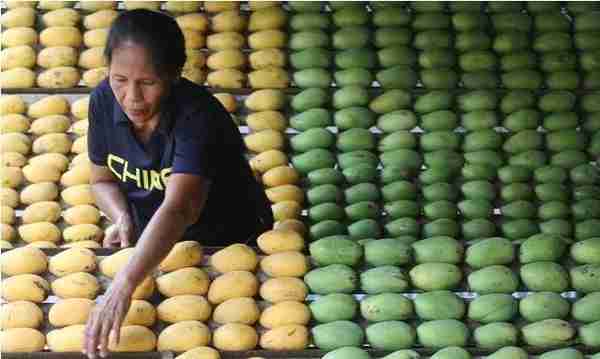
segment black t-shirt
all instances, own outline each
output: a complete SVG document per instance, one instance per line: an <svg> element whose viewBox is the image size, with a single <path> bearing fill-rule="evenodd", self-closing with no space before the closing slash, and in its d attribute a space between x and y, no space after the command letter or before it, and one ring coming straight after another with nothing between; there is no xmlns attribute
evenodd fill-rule
<svg viewBox="0 0 600 359"><path fill-rule="evenodd" d="M226 245L230 243L252 241L261 232L272 228L273 220L270 204L261 186L255 179L244 155L245 146L237 127L219 101L205 89L185 79L181 79L162 105L159 125L147 143L140 142L135 136L130 122L118 103L106 79L92 93L90 98L88 143L90 160L96 165L108 167L119 180L119 187L127 198L139 235L163 201L168 177L172 173L182 173L199 175L211 180L210 192L200 219L186 231L184 239L195 239L206 245Z"/></svg>

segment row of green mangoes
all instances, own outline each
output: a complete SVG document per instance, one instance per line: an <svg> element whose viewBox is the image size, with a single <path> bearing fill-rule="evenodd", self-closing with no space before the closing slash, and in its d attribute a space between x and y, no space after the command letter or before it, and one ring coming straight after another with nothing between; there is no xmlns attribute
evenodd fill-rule
<svg viewBox="0 0 600 359"><path fill-rule="evenodd" d="M388 1L369 1L368 4L371 9L376 10L380 9L385 10L389 10L399 8L408 8L415 12L441 12L449 10L453 12L478 12L486 10L492 13L515 12L519 12L525 9L532 13L541 13L551 11L558 11L564 8L573 14L580 14L595 10L600 10L599 6L593 2L568 2L564 3L551 1L484 1L454 1L450 2L438 1L398 1L394 2ZM289 1L288 4L293 11L304 13L305 12L321 12L326 2ZM368 3L364 1L329 1L328 5L331 10L337 10L349 8L364 8Z"/></svg>
<svg viewBox="0 0 600 359"><path fill-rule="evenodd" d="M316 266L326 266L338 264L354 267L365 265L369 267L392 266L408 266L412 264L437 263L459 264L464 263L474 270L495 265L509 265L517 262L521 264L521 274L526 283L535 271L525 265L533 263L564 261L568 258L577 264L600 264L600 238L592 238L573 243L567 238L551 234L537 234L526 239L518 246L510 240L502 237L479 239L468 245L451 237L439 236L408 243L399 238L375 239L356 241L344 235L329 236L310 243L309 250L312 263Z"/></svg>
<svg viewBox="0 0 600 359"><path fill-rule="evenodd" d="M320 349L329 351L345 347L359 347L366 342L374 349L389 351L413 348L417 346L434 349L440 349L448 347L467 347L472 341L479 348L492 351L508 346L514 346L522 344L545 349L560 347L565 347L578 343L594 348L600 347L600 321L584 325L578 328L566 321L558 319L549 319L528 324L519 328L513 324L502 322L488 324L478 327L471 331L464 322L453 319L446 319L421 322L415 328L403 321L388 321L370 324L365 330L355 322L347 321L338 321L325 324L321 324L311 328L313 343Z"/></svg>
<svg viewBox="0 0 600 359"><path fill-rule="evenodd" d="M600 264L588 264L575 266L567 270L558 263L545 261L522 264L518 272L504 265L493 265L474 270L467 275L459 266L450 263L430 262L415 265L408 271L398 266L385 265L359 272L351 267L343 264L333 264L313 269L303 277L312 294L357 293L378 294L391 292L400 293L413 289L427 291L456 289L461 287L465 278L468 290L480 294L503 293L513 293L521 288L530 291L542 291L561 292L574 290L585 293L600 291L600 283L597 278L600 274Z"/></svg>
<svg viewBox="0 0 600 359"><path fill-rule="evenodd" d="M462 359L483 358L483 356L475 356L463 348L452 346L437 351L431 356L423 356L414 350L406 349L395 351L381 358L383 359L417 359L429 357L431 359ZM372 359L371 355L366 351L357 347L343 347L327 353L322 359ZM531 357L524 349L514 346L505 346L484 357L487 359L526 359ZM583 359L587 357L580 351L574 348L565 348L559 349L549 350L538 356L537 359ZM600 352L594 355L588 356L591 359L600 359Z"/></svg>
<svg viewBox="0 0 600 359"><path fill-rule="evenodd" d="M381 115L400 110L412 109L419 114L426 114L432 112L454 108L462 112L500 110L507 114L523 109L538 109L544 112L556 112L571 111L577 106L582 112L600 112L600 92L590 92L578 98L574 93L566 91L551 91L544 94L537 99L535 95L528 91L517 90L508 92L505 96L501 96L498 91L488 90L475 90L462 93L456 96L446 91L432 91L416 96L405 90L399 89L394 89L371 94L369 90L360 86L347 86L335 89L331 92L324 88L311 88L305 89L293 96L290 102L290 108L296 112L301 112L313 109L330 107L337 110L353 107L367 107L376 114Z"/></svg>
<svg viewBox="0 0 600 359"><path fill-rule="evenodd" d="M359 301L351 294L337 293L320 296L309 304L313 319L320 324L344 320L351 321L361 318L371 323L390 321L405 321L418 319L422 321L452 319L473 321L483 324L499 322L512 322L522 319L528 322L536 322L548 319L561 319L566 320L570 318L582 323L591 323L600 321L600 313L597 309L600 304L600 292L590 293L576 300L572 303L558 293L550 292L529 293L525 296L517 299L510 294L491 294L481 295L467 301L454 293L442 290L417 294L412 300L400 293L385 293L368 296Z"/></svg>

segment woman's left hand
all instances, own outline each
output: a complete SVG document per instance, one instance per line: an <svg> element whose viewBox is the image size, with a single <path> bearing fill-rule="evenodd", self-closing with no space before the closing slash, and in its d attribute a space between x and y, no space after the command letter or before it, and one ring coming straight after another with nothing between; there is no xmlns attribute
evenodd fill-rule
<svg viewBox="0 0 600 359"><path fill-rule="evenodd" d="M100 345L100 356L105 358L108 354L108 349L109 339L118 344L120 337L120 331L121 325L129 309L131 302L131 296L135 288L126 280L124 275L119 275L111 284L107 290L100 303L96 305L90 315L86 324L83 351L90 359L96 358L97 354L98 345Z"/></svg>

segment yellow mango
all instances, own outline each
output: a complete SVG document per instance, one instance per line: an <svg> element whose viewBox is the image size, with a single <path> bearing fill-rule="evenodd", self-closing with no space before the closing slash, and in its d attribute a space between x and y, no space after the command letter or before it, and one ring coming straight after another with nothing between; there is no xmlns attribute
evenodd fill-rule
<svg viewBox="0 0 600 359"><path fill-rule="evenodd" d="M202 269L195 267L187 267L170 272L162 275L157 278L156 281L157 288L160 293L166 297L172 297L182 295L205 295L208 291L210 281L208 276Z"/></svg>
<svg viewBox="0 0 600 359"><path fill-rule="evenodd" d="M1 167L0 171L2 171L1 184L2 187L10 188L14 189L20 187L25 180L22 169L18 167Z"/></svg>
<svg viewBox="0 0 600 359"><path fill-rule="evenodd" d="M264 253L269 254L292 251L300 251L304 249L305 243L303 238L301 235L294 231L286 229L274 229L261 234L257 239L257 245Z"/></svg>
<svg viewBox="0 0 600 359"><path fill-rule="evenodd" d="M4 353L30 353L43 351L45 344L45 337L40 331L30 328L12 328L0 332L0 346Z"/></svg>
<svg viewBox="0 0 600 359"><path fill-rule="evenodd" d="M255 0L249 0L248 2L249 8L251 11L255 11L264 9L272 7L279 7L281 3L280 1L275 1Z"/></svg>
<svg viewBox="0 0 600 359"><path fill-rule="evenodd" d="M98 242L102 239L103 235L103 230L95 224L79 224L67 227L63 231L63 238L65 242L72 242L92 240Z"/></svg>
<svg viewBox="0 0 600 359"><path fill-rule="evenodd" d="M123 1L126 10L143 9L154 11L158 11L160 10L161 2L153 1L141 1L135 0L131 1Z"/></svg>
<svg viewBox="0 0 600 359"><path fill-rule="evenodd" d="M11 152L16 152L25 155L29 154L31 147L32 143L30 138L26 135L22 133L8 133L0 135L0 153Z"/></svg>
<svg viewBox="0 0 600 359"><path fill-rule="evenodd" d="M156 343L157 341L156 336L153 331L143 326L135 325L121 326L119 341L117 345L113 337L109 342L108 348L112 352L152 352L156 347Z"/></svg>
<svg viewBox="0 0 600 359"><path fill-rule="evenodd" d="M149 302L144 300L132 300L130 307L123 321L123 326L134 325L139 325L147 327L153 326L156 320L157 315L155 307Z"/></svg>
<svg viewBox="0 0 600 359"><path fill-rule="evenodd" d="M4 330L12 328L30 328L35 329L40 327L44 318L43 313L39 306L34 303L27 301L16 301L1 305L3 310L0 310L0 329Z"/></svg>
<svg viewBox="0 0 600 359"><path fill-rule="evenodd" d="M147 276L142 282L142 283L137 286L132 295L132 299L141 300L146 300L150 298L154 293L156 286L154 278L151 276Z"/></svg>
<svg viewBox="0 0 600 359"><path fill-rule="evenodd" d="M79 165L81 166L76 166L72 168L66 172L61 176L60 181L61 185L66 187L85 184L89 184L90 180L91 172L91 165ZM82 120L78 122L83 122Z"/></svg>
<svg viewBox="0 0 600 359"><path fill-rule="evenodd" d="M237 108L237 103L234 96L228 93L217 93L212 96L216 97L226 110L227 112L232 113L236 112Z"/></svg>
<svg viewBox="0 0 600 359"><path fill-rule="evenodd" d="M205 36L202 32L194 30L188 29L181 29L184 36L185 46L186 49L195 49L204 48L206 41Z"/></svg>
<svg viewBox="0 0 600 359"><path fill-rule="evenodd" d="M255 112L250 114L246 117L246 122L249 128L254 132L259 132L265 130L274 130L278 132L284 132L288 126L288 122L282 113L278 111L263 111L259 112Z"/></svg>
<svg viewBox="0 0 600 359"><path fill-rule="evenodd" d="M38 41L38 35L35 29L28 27L14 27L12 28L8 28L3 30L0 39L0 44L4 47L10 48L8 47L20 46L24 45L31 46L37 45Z"/></svg>
<svg viewBox="0 0 600 359"><path fill-rule="evenodd" d="M264 173L273 168L281 166L287 165L288 161L287 155L283 152L279 150L267 150L269 151L262 152L253 157L249 162L251 167L252 168L260 173Z"/></svg>
<svg viewBox="0 0 600 359"><path fill-rule="evenodd" d="M37 80L38 87L51 89L56 88L72 88L77 86L81 79L80 73L78 69L74 67L64 66L48 69L42 72L37 76Z"/></svg>
<svg viewBox="0 0 600 359"><path fill-rule="evenodd" d="M85 86L90 87L95 87L99 85L108 75L108 67L97 68L88 70L83 73L82 77L82 81Z"/></svg>
<svg viewBox="0 0 600 359"><path fill-rule="evenodd" d="M175 17L177 23L181 29L188 29L205 33L208 29L209 21L205 14L201 13L194 13L190 14L187 14Z"/></svg>
<svg viewBox="0 0 600 359"><path fill-rule="evenodd" d="M260 315L260 311L256 302L253 298L242 297L244 298L232 298L218 305L214 310L212 318L213 321L220 324L237 323L252 325L256 323Z"/></svg>
<svg viewBox="0 0 600 359"><path fill-rule="evenodd" d="M206 64L210 69L214 70L235 69L239 69L244 67L246 63L246 57L240 50L234 49L228 49L219 51L212 54L208 57Z"/></svg>
<svg viewBox="0 0 600 359"><path fill-rule="evenodd" d="M245 271L233 271L221 275L214 279L210 285L207 297L210 302L214 304L219 304L231 298L246 297L253 297L258 291L259 282L253 273Z"/></svg>
<svg viewBox="0 0 600 359"><path fill-rule="evenodd" d="M20 203L19 201L19 197L18 193L15 189L6 187L0 187L0 203L2 203L2 205L14 208L18 207Z"/></svg>
<svg viewBox="0 0 600 359"><path fill-rule="evenodd" d="M46 271L48 264L48 259L44 252L37 248L25 247L21 247L3 253L0 255L1 273L5 275L12 276L22 274L39 274Z"/></svg>
<svg viewBox="0 0 600 359"><path fill-rule="evenodd" d="M38 154L47 153L58 153L65 154L69 153L71 149L72 143L68 136L63 133L51 133L42 136L36 139L33 144L32 148L34 153Z"/></svg>
<svg viewBox="0 0 600 359"><path fill-rule="evenodd" d="M57 168L51 165L43 164L29 164L25 166L22 170L24 175L28 182L32 183L51 182L58 182L61 176L61 171Z"/></svg>
<svg viewBox="0 0 600 359"><path fill-rule="evenodd" d="M88 112L90 99L89 95L80 98L72 102L70 106L70 111L73 116L77 119L80 120L87 119L88 117Z"/></svg>
<svg viewBox="0 0 600 359"><path fill-rule="evenodd" d="M5 224L14 224L15 220L15 212L13 208L8 206L2 205L0 207L0 223Z"/></svg>
<svg viewBox="0 0 600 359"><path fill-rule="evenodd" d="M58 198L58 188L55 183L49 182L42 183L38 183L29 185L22 190L20 194L20 201L24 204L31 204L42 201L52 201Z"/></svg>
<svg viewBox="0 0 600 359"><path fill-rule="evenodd" d="M186 267L196 266L202 262L203 256L202 248L199 242L195 241L182 241L175 244L169 253L161 262L158 267L158 269L164 272L169 272Z"/></svg>
<svg viewBox="0 0 600 359"><path fill-rule="evenodd" d="M248 26L248 30L253 32L256 31L277 29L281 28L285 26L287 22L287 15L285 11L280 7L275 6L262 9L253 12L250 16Z"/></svg>
<svg viewBox="0 0 600 359"><path fill-rule="evenodd" d="M197 84L202 85L205 83L207 77L206 73L203 69L197 68L187 68L185 66L182 72L182 77L188 79L188 80Z"/></svg>
<svg viewBox="0 0 600 359"><path fill-rule="evenodd" d="M227 351L242 351L254 349L258 343L258 335L253 327L244 324L236 323L228 323L217 328L213 334L213 344L216 349Z"/></svg>
<svg viewBox="0 0 600 359"><path fill-rule="evenodd" d="M70 1L50 0L39 0L38 4L38 8L42 10L55 10L69 7L74 5L74 2Z"/></svg>
<svg viewBox="0 0 600 359"><path fill-rule="evenodd" d="M261 270L271 277L302 277L309 269L308 260L303 254L297 251L288 251L284 252L281 252L269 255L263 258L260 263Z"/></svg>
<svg viewBox="0 0 600 359"><path fill-rule="evenodd" d="M91 190L91 186L88 184L83 184L81 185L77 185L66 188L61 192L61 197L65 203L71 206L86 204L94 205L95 199Z"/></svg>
<svg viewBox="0 0 600 359"><path fill-rule="evenodd" d="M71 248L53 256L49 262L48 271L58 277L61 277L70 274L80 272L94 272L97 266L96 261L96 255L91 250L84 248Z"/></svg>
<svg viewBox="0 0 600 359"><path fill-rule="evenodd" d="M200 12L201 10L202 3L198 1L166 1L164 5L164 9L169 12L174 13L187 13Z"/></svg>
<svg viewBox="0 0 600 359"><path fill-rule="evenodd" d="M0 70L8 70L16 68L34 68L36 61L36 54L34 49L30 46L24 45L4 49L0 51Z"/></svg>
<svg viewBox="0 0 600 359"><path fill-rule="evenodd" d="M168 351L183 352L199 346L205 346L210 343L211 335L210 329L206 325L199 321L183 321L171 325L162 330L158 337L157 348L158 351Z"/></svg>
<svg viewBox="0 0 600 359"><path fill-rule="evenodd" d="M99 210L95 207L91 205L77 205L79 206L74 206L67 209L62 213L64 219L66 223L70 225L87 224L97 224L100 220L100 214Z"/></svg>
<svg viewBox="0 0 600 359"><path fill-rule="evenodd" d="M257 70L253 71L248 74L248 82L251 88L260 89L279 89L288 88L290 84L290 79L289 75L287 71L281 68L275 67L263 68L265 69Z"/></svg>
<svg viewBox="0 0 600 359"><path fill-rule="evenodd" d="M2 95L0 98L0 115L15 114L24 114L26 110L26 104L22 97L18 95ZM2 35L5 36L4 32Z"/></svg>
<svg viewBox="0 0 600 359"><path fill-rule="evenodd" d="M0 223L0 234L3 241L8 242L14 241L16 237L16 232L14 228L10 225L2 223ZM12 245L11 247L8 248L12 248Z"/></svg>
<svg viewBox="0 0 600 359"><path fill-rule="evenodd" d="M273 303L277 303L285 301L294 301L303 302L308 294L308 289L305 283L301 279L293 277L279 277L277 278L272 278L264 282L261 286L260 291L260 295L263 299Z"/></svg>
<svg viewBox="0 0 600 359"><path fill-rule="evenodd" d="M60 26L77 26L81 20L81 17L78 11L73 9L67 8L63 8L47 12L42 17L42 22L45 27Z"/></svg>
<svg viewBox="0 0 600 359"><path fill-rule="evenodd" d="M85 69L90 69L108 66L107 60L104 56L104 47L95 47L84 50L79 56L78 66Z"/></svg>
<svg viewBox="0 0 600 359"><path fill-rule="evenodd" d="M285 32L278 30L262 30L264 31L253 32L248 38L248 43L250 48L256 50L266 49L271 48L282 48L286 46L287 36Z"/></svg>
<svg viewBox="0 0 600 359"><path fill-rule="evenodd" d="M71 148L71 152L77 154L83 153L87 152L87 136L81 136L74 141Z"/></svg>
<svg viewBox="0 0 600 359"><path fill-rule="evenodd" d="M58 245L57 247L56 243L48 241L35 241L37 242L32 242L26 245L28 247L33 247L42 249L45 248L58 248Z"/></svg>
<svg viewBox="0 0 600 359"><path fill-rule="evenodd" d="M270 201L274 203L285 201L294 201L301 204L304 200L304 191L299 187L295 185L287 184L283 185L269 188L265 190L267 196Z"/></svg>
<svg viewBox="0 0 600 359"><path fill-rule="evenodd" d="M46 47L59 46L68 46L72 47L77 48L81 46L83 42L83 38L81 32L77 27L71 26L53 26L45 29L41 31L39 38L40 44Z"/></svg>
<svg viewBox="0 0 600 359"><path fill-rule="evenodd" d="M210 258L210 264L215 270L221 273L225 273L233 271L247 271L252 272L255 270L258 263L258 259L256 254L252 248L244 244L237 243L220 250L213 254Z"/></svg>
<svg viewBox="0 0 600 359"><path fill-rule="evenodd" d="M307 348L309 341L309 332L306 326L294 324L275 328L263 333L260 339L260 345L263 349L270 350L284 351L303 350Z"/></svg>
<svg viewBox="0 0 600 359"><path fill-rule="evenodd" d="M108 9L114 9L118 6L116 1L109 0L105 1L95 1L85 0L79 2L80 9L84 11L96 11Z"/></svg>
<svg viewBox="0 0 600 359"><path fill-rule="evenodd" d="M109 28L114 20L117 18L118 14L117 10L108 9L100 10L93 13L84 17L83 23L85 28L89 30L96 29L105 28Z"/></svg>
<svg viewBox="0 0 600 359"><path fill-rule="evenodd" d="M259 70L272 67L276 67L285 68L287 64L287 58L285 52L279 49L275 48L271 48L267 49L264 49L252 52L249 56L249 61L251 68L255 70Z"/></svg>
<svg viewBox="0 0 600 359"><path fill-rule="evenodd" d="M53 223L57 222L60 218L61 214L61 208L59 203L54 201L44 201L32 204L25 208L22 214L22 219L23 223L27 224L41 222L49 222Z"/></svg>
<svg viewBox="0 0 600 359"><path fill-rule="evenodd" d="M180 355L175 358L177 359L221 359L219 352L213 348L205 346L201 346L189 350Z"/></svg>
<svg viewBox="0 0 600 359"><path fill-rule="evenodd" d="M0 19L0 23L3 28L28 27L34 27L35 24L36 12L34 9L26 7L20 7L6 11L1 15Z"/></svg>
<svg viewBox="0 0 600 359"><path fill-rule="evenodd" d="M204 10L209 13L216 13L226 11L235 10L239 8L239 2L235 1L204 1Z"/></svg>
<svg viewBox="0 0 600 359"><path fill-rule="evenodd" d="M82 241L67 243L62 245L61 248L87 248L91 249L96 248L102 248L101 244L95 241L89 240L85 240L87 241Z"/></svg>
<svg viewBox="0 0 600 359"><path fill-rule="evenodd" d="M124 248L113 254L106 257L100 261L99 265L100 273L110 278L114 278L118 271L119 271L126 265L133 254L135 248L131 247L127 248Z"/></svg>
<svg viewBox="0 0 600 359"><path fill-rule="evenodd" d="M95 304L93 300L86 298L69 298L67 299L63 299L52 305L48 313L48 320L51 325L55 327L62 327L80 324L85 324Z"/></svg>
<svg viewBox="0 0 600 359"><path fill-rule="evenodd" d="M81 120L74 123L71 128L71 131L78 136L87 136L87 135L89 128L89 122L86 118L86 120Z"/></svg>
<svg viewBox="0 0 600 359"><path fill-rule="evenodd" d="M0 87L4 89L8 89L31 88L35 86L36 80L36 73L30 69L26 68L15 68L8 70L0 72Z"/></svg>
<svg viewBox="0 0 600 359"><path fill-rule="evenodd" d="M76 324L65 327L61 329L56 329L49 332L46 337L49 350L53 352L81 352L84 346L85 336L84 338L85 325L81 324Z"/></svg>
<svg viewBox="0 0 600 359"><path fill-rule="evenodd" d="M243 138L246 146L250 151L258 153L263 152L274 149L279 150L283 150L285 147L285 140L284 135L280 132L273 130L265 130L258 132L247 135Z"/></svg>
<svg viewBox="0 0 600 359"><path fill-rule="evenodd" d="M14 246L7 240L2 239L1 241L0 239L0 250L6 250L14 248ZM0 224L0 228L1 228L3 232L1 233L4 233L4 229L5 229L7 225L3 224Z"/></svg>
<svg viewBox="0 0 600 359"><path fill-rule="evenodd" d="M67 115L69 112L69 108L70 106L68 100L64 96L60 95L50 95L30 104L27 113L28 117L36 119L52 115Z"/></svg>
<svg viewBox="0 0 600 359"><path fill-rule="evenodd" d="M187 321L197 321L206 322L210 317L213 309L204 296L196 295L181 295L179 296L171 297L161 302L156 308L159 319L165 322L172 323Z"/></svg>
<svg viewBox="0 0 600 359"><path fill-rule="evenodd" d="M23 300L38 303L42 303L47 298L49 290L49 283L43 278L34 274L18 274L4 279L0 284L2 298L7 301L10 302Z"/></svg>
<svg viewBox="0 0 600 359"><path fill-rule="evenodd" d="M273 214L274 220L279 221L289 219L295 219L299 218L301 214L302 208L298 202L292 201L284 201L273 204L271 207Z"/></svg>
<svg viewBox="0 0 600 359"><path fill-rule="evenodd" d="M3 167L22 167L26 164L27 160L27 158L23 155L17 152L4 152L0 157L0 166Z"/></svg>
<svg viewBox="0 0 600 359"><path fill-rule="evenodd" d="M86 272L78 272L76 273L71 273L54 280L51 284L52 292L59 297L64 298L84 298L95 299L101 288L100 285L96 277Z"/></svg>
<svg viewBox="0 0 600 359"><path fill-rule="evenodd" d="M300 176L296 169L292 167L286 166L279 166L268 170L262 176L262 180L263 184L267 187L276 187L289 184L295 184L299 182Z"/></svg>
<svg viewBox="0 0 600 359"><path fill-rule="evenodd" d="M37 62L38 66L45 68L50 68L68 66L76 66L77 64L78 54L76 49L72 47L66 46L54 46L45 48L40 51L37 56Z"/></svg>
<svg viewBox="0 0 600 359"><path fill-rule="evenodd" d="M246 42L245 37L241 34L237 32L223 32L209 35L206 40L206 46L209 50L218 51L230 49L239 49L243 48Z"/></svg>
<svg viewBox="0 0 600 359"><path fill-rule="evenodd" d="M66 133L70 126L71 122L69 118L63 115L50 115L38 119L32 122L30 131L37 136L52 133Z"/></svg>
<svg viewBox="0 0 600 359"><path fill-rule="evenodd" d="M221 88L238 89L244 87L245 79L246 77L244 73L238 70L234 69L224 69L210 72L207 77L207 82L209 86L217 88Z"/></svg>
<svg viewBox="0 0 600 359"><path fill-rule="evenodd" d="M230 10L221 12L213 16L211 20L211 28L214 33L225 32L242 32L246 29L247 23L247 19L236 10Z"/></svg>
<svg viewBox="0 0 600 359"><path fill-rule="evenodd" d="M280 110L284 108L286 104L286 96L284 92L280 90L272 89L264 89L262 90L253 91L246 99L245 102L246 107L250 110L255 111L270 111Z"/></svg>
<svg viewBox="0 0 600 359"><path fill-rule="evenodd" d="M30 158L29 163L33 165L45 164L50 165L59 169L62 173L67 169L69 164L69 160L64 154L56 153L47 153L39 155Z"/></svg>
<svg viewBox="0 0 600 359"><path fill-rule="evenodd" d="M95 29L85 31L83 35L83 40L84 46L88 48L101 47L105 46L107 42L109 32L109 28L101 28Z"/></svg>
<svg viewBox="0 0 600 359"><path fill-rule="evenodd" d="M304 303L296 301L282 301L264 309L260 317L260 325L266 328L271 329L283 326L294 325L308 325L311 318L311 312L307 305Z"/></svg>

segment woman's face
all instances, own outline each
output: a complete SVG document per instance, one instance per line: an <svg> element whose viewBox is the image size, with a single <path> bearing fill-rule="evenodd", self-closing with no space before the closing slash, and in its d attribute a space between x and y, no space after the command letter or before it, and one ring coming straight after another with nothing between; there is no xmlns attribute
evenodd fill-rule
<svg viewBox="0 0 600 359"><path fill-rule="evenodd" d="M164 77L158 75L145 48L131 41L126 41L113 50L109 71L109 82L113 92L124 112L135 127L144 127L159 114L161 101L167 92L167 83Z"/></svg>

